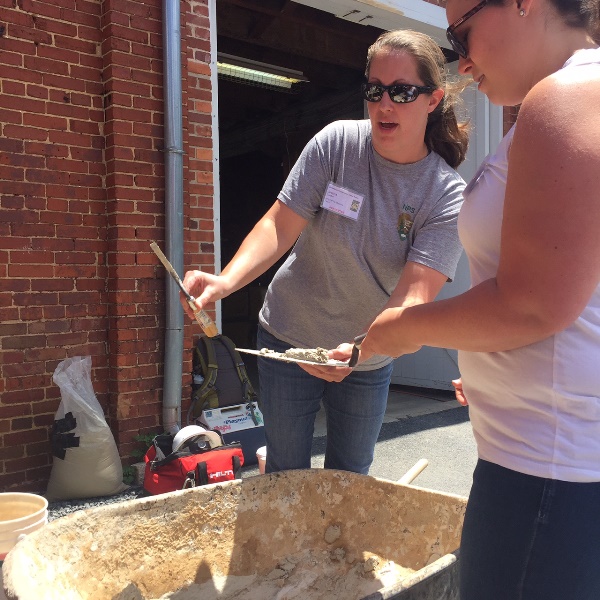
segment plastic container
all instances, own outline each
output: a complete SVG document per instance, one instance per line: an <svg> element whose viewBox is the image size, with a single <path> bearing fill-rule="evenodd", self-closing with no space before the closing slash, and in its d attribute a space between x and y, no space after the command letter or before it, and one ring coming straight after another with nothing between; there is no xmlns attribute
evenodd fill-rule
<svg viewBox="0 0 600 600"><path fill-rule="evenodd" d="M4 560L6 555L21 538L45 525L48 519L48 501L44 497L29 493L0 493L0 560Z"/></svg>
<svg viewBox="0 0 600 600"><path fill-rule="evenodd" d="M266 454L267 450L265 445L262 447L258 448L256 452L256 456L258 461L259 473L261 474L265 474L266 458Z"/></svg>

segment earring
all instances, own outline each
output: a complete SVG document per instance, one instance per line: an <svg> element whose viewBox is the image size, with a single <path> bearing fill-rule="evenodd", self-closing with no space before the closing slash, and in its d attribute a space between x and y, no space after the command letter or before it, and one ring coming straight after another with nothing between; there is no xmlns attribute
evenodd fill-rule
<svg viewBox="0 0 600 600"><path fill-rule="evenodd" d="M524 9L521 9L519 13L520 16L522 17L526 16L526 13Z"/></svg>

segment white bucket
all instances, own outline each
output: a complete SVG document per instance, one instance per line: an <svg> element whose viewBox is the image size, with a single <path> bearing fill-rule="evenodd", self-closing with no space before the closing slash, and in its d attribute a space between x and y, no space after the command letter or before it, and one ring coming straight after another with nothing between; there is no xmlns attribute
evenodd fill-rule
<svg viewBox="0 0 600 600"><path fill-rule="evenodd" d="M259 472L261 474L265 474L266 459L266 455L267 451L266 446L264 446L257 449L256 454L258 462Z"/></svg>
<svg viewBox="0 0 600 600"><path fill-rule="evenodd" d="M31 532L40 528L48 522L48 501L43 497L35 494L6 492L8 493L0 493L0 560L4 560L5 556L20 539Z"/></svg>

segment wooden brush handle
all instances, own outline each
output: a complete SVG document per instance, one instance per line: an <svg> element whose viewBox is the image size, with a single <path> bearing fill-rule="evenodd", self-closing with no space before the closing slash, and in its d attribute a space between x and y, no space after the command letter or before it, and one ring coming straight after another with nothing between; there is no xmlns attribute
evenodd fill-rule
<svg viewBox="0 0 600 600"><path fill-rule="evenodd" d="M209 337L216 337L219 333L216 325L214 322L204 310L198 309L196 305L193 296L192 299L187 301L190 307L194 313L195 318L205 333Z"/></svg>
<svg viewBox="0 0 600 600"><path fill-rule="evenodd" d="M168 272L172 277L186 297L188 304L194 313L195 318L208 337L215 337L219 333L216 325L204 310L198 308L193 297L187 292L179 276L167 258L155 242L151 242L150 247Z"/></svg>

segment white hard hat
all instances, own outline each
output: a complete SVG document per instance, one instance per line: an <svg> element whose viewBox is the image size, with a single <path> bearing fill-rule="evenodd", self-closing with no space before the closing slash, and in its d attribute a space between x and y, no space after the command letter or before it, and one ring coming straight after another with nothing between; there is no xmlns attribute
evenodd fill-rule
<svg viewBox="0 0 600 600"><path fill-rule="evenodd" d="M172 451L175 452L182 449L187 445L195 443L201 446L203 443L208 445L211 449L222 445L222 440L219 434L214 431L209 431L198 425L190 425L181 429L174 437L172 445Z"/></svg>

